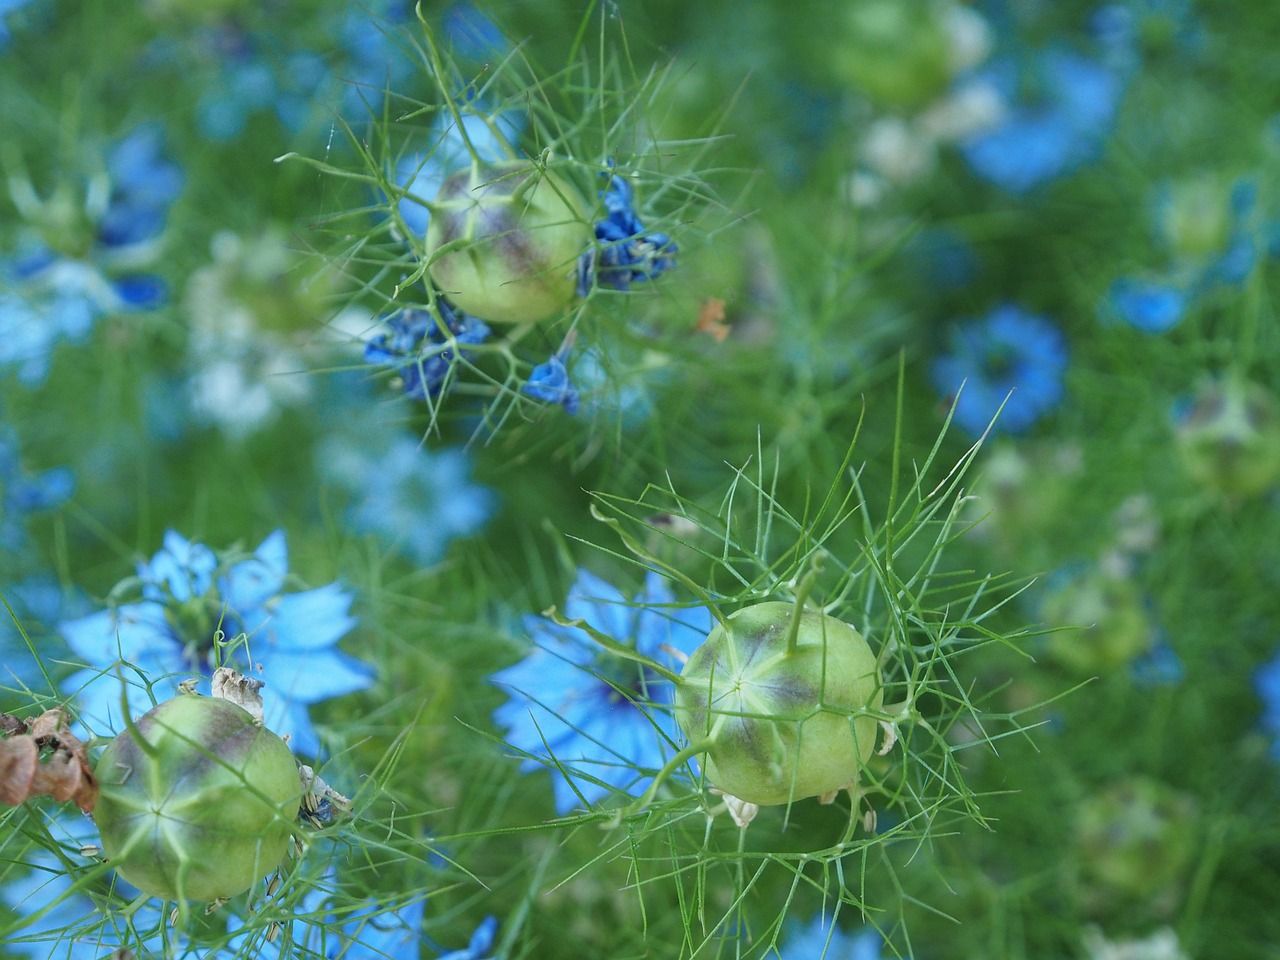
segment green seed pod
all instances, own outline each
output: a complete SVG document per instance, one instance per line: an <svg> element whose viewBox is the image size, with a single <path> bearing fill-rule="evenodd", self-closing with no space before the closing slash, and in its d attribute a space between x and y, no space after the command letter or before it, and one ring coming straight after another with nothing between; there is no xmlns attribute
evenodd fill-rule
<svg viewBox="0 0 1280 960"><path fill-rule="evenodd" d="M1190 406L1180 417L1177 429L1179 448L1188 472L1198 483L1229 497L1251 497L1264 492L1280 481L1280 411L1272 393L1262 386L1236 377L1229 377L1221 382L1208 382L1201 387Z"/></svg>
<svg viewBox="0 0 1280 960"><path fill-rule="evenodd" d="M431 207L432 214L425 241L429 257L446 245L463 244L431 262L430 275L446 296L462 310L490 323L536 322L560 312L575 298L579 258L593 240L586 207L574 186L553 172L540 171L528 162L508 162L462 170L446 179Z"/></svg>
<svg viewBox="0 0 1280 960"><path fill-rule="evenodd" d="M832 793L855 782L874 749L878 722L870 716L849 717L858 711L880 709L882 692L876 659L865 640L852 626L816 611L804 610L795 624L795 604L767 601L739 610L715 628L685 665L676 695L677 721L692 742L707 742L705 770L708 781L723 792L756 805L784 804L799 799Z"/></svg>
<svg viewBox="0 0 1280 960"><path fill-rule="evenodd" d="M247 711L225 700L182 694L155 707L109 744L95 767L101 791L94 813L105 855L123 878L144 892L165 899L203 901L236 896L275 868L285 856L300 802L301 788L296 761L283 739L256 723Z"/></svg>
<svg viewBox="0 0 1280 960"><path fill-rule="evenodd" d="M1069 669L1081 674L1108 673L1124 666L1151 648L1154 637L1154 626L1147 614L1139 588L1131 579L1111 576L1096 567L1064 579L1043 602L1044 621L1053 626L1078 628L1052 634L1048 643L1054 658Z"/></svg>

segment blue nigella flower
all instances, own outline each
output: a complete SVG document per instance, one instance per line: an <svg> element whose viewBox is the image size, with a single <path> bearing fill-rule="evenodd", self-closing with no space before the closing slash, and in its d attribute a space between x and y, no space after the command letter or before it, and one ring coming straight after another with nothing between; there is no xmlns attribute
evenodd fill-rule
<svg viewBox="0 0 1280 960"><path fill-rule="evenodd" d="M3 50L11 38L11 31L5 22L8 15L17 11L31 3L31 0L0 0L0 50Z"/></svg>
<svg viewBox="0 0 1280 960"><path fill-rule="evenodd" d="M1188 305L1188 297L1184 291L1175 286L1160 282L1123 278L1113 283L1108 294L1108 304L1111 312L1120 319L1139 330L1149 333L1163 333L1177 325L1183 317Z"/></svg>
<svg viewBox="0 0 1280 960"><path fill-rule="evenodd" d="M1191 0L1122 0L1100 7L1091 18L1091 28L1112 64L1127 72L1139 69L1147 51L1175 53L1183 63L1203 51L1206 37L1201 24L1194 14Z"/></svg>
<svg viewBox="0 0 1280 960"><path fill-rule="evenodd" d="M33 474L23 470L16 436L10 431L0 429L0 546L16 550L26 543L25 521L28 514L57 507L69 499L74 489L74 477L69 469L60 467Z"/></svg>
<svg viewBox="0 0 1280 960"><path fill-rule="evenodd" d="M127 948L138 956L160 956L164 951L164 921L161 902L151 899L126 912L129 902L127 890L137 892L116 877L114 895L89 897L84 891L72 891L77 878L54 853L41 849L26 857L27 872L0 887L0 900L19 917L27 917L55 903L52 910L7 937L4 948L10 953L39 960L56 956L60 960L100 960L119 948ZM89 818L63 814L48 822L48 827L74 863L78 859L76 851L83 845L97 842L97 834Z"/></svg>
<svg viewBox="0 0 1280 960"><path fill-rule="evenodd" d="M79 596L68 596L57 581L47 576L37 576L24 579L0 589L0 594L16 614L17 624L7 611L0 605L0 687L43 685L44 681L38 665L19 629L18 623L37 650L42 647L41 638L63 619L80 614L86 605Z"/></svg>
<svg viewBox="0 0 1280 960"><path fill-rule="evenodd" d="M783 960L880 960L883 941L874 930L867 929L854 933L848 933L834 926L833 918L819 914L807 925L794 927L778 952L771 955Z"/></svg>
<svg viewBox="0 0 1280 960"><path fill-rule="evenodd" d="M562 353L557 353L543 363L535 367L522 387L521 392L535 399L551 404L561 405L571 415L576 413L579 407L580 395L570 381L568 372L562 358Z"/></svg>
<svg viewBox="0 0 1280 960"><path fill-rule="evenodd" d="M470 354L461 345L482 343L491 331L481 320L458 310L443 297L437 297L435 302L439 320L427 310L408 308L395 313L384 322L391 329L370 339L365 346L364 357L368 363L392 366L403 380L403 390L409 397L424 400L441 393L452 365L459 356L466 359Z"/></svg>
<svg viewBox="0 0 1280 960"><path fill-rule="evenodd" d="M1167 640L1161 639L1155 642L1149 650L1135 658L1130 665L1130 672L1135 685L1146 688L1178 684L1185 677L1185 670L1181 660Z"/></svg>
<svg viewBox="0 0 1280 960"><path fill-rule="evenodd" d="M492 956L490 952L494 948L498 923L496 917L489 916L484 919L473 933L467 947L442 955L438 960L486 960Z"/></svg>
<svg viewBox="0 0 1280 960"><path fill-rule="evenodd" d="M629 181L617 175L607 174L608 186L600 193L607 216L595 224L596 248L584 254L579 264L579 295L586 296L593 282L618 290L627 290L632 283L654 279L674 266L678 248L667 234L659 232L647 233L634 208L634 190Z"/></svg>
<svg viewBox="0 0 1280 960"><path fill-rule="evenodd" d="M591 805L617 792L640 795L663 764L670 743L680 738L669 708L673 696L668 684L634 664L609 655L580 628L562 627L543 617L529 615L523 622L535 645L523 660L494 674L491 681L507 692L510 699L493 713L494 723L504 729L511 745L529 755L520 765L524 773L548 767L552 776L556 810L563 815L583 802ZM673 653L691 654L705 639L711 627L711 614L705 607L671 609L674 597L667 582L650 572L643 591L630 604L619 590L588 572L580 570L563 606L566 619L587 621L593 628L676 670L679 666Z"/></svg>
<svg viewBox="0 0 1280 960"><path fill-rule="evenodd" d="M381 115L387 91L404 92L419 66L408 52L413 48L395 39L413 18L413 4L404 0L384 0L376 10L376 16L371 16L367 3L347 9L337 30L349 57L344 76L348 85L344 97L344 113L353 119Z"/></svg>
<svg viewBox="0 0 1280 960"><path fill-rule="evenodd" d="M993 88L1006 105L1001 121L964 142L961 149L976 174L1011 192L1024 192L1069 172L1094 158L1112 122L1122 90L1121 78L1103 65L1066 50L1050 50L1031 54L1021 61L1011 58L995 59L975 74L972 81Z"/></svg>
<svg viewBox="0 0 1280 960"><path fill-rule="evenodd" d="M183 679L212 673L215 636L219 631L229 640L246 633L248 644L224 652L224 662L266 682L263 694L266 726L282 735L290 735L295 752L315 757L321 749L307 709L310 704L368 688L373 682L372 669L337 650L337 642L357 624L349 613L352 595L336 583L302 592L286 592L287 552L283 531L272 532L249 557L227 562L207 547L168 530L162 550L136 568L143 598L60 624L60 632L87 667L68 679L65 690L76 695L80 713L95 729L120 729L121 689L111 670L118 661L128 661L147 677L158 700L172 696ZM130 709L140 700L134 691Z"/></svg>
<svg viewBox="0 0 1280 960"><path fill-rule="evenodd" d="M9 290L0 294L0 365L14 366L22 383L38 385L47 377L53 348L61 339L76 341L87 335L97 317L106 313L154 309L168 297L163 279L138 270L155 258L154 243L165 227L168 209L183 186L182 170L165 158L160 128L144 124L112 147L105 160L107 190L91 188L85 206L82 218L92 225L88 235L75 237L76 253L60 252L30 237L16 255L0 260L0 275L7 275ZM35 199L34 189L24 190L23 213L39 228L42 218L67 219L49 212L53 205Z"/></svg>
<svg viewBox="0 0 1280 960"><path fill-rule="evenodd" d="M1263 704L1261 723L1264 730L1274 738L1271 752L1273 757L1280 762L1280 655L1257 669L1254 679L1255 688Z"/></svg>
<svg viewBox="0 0 1280 960"><path fill-rule="evenodd" d="M983 318L957 327L951 338L951 351L933 361L932 378L937 388L947 397L956 397L955 420L974 436L983 434L1002 403L1006 403L994 428L1014 433L1024 431L1060 403L1064 392L1062 379L1069 358L1064 337L1053 324L1014 305L1003 305Z"/></svg>
<svg viewBox="0 0 1280 960"><path fill-rule="evenodd" d="M493 513L495 499L491 491L469 481L470 465L467 453L461 449L427 450L418 440L400 435L380 440L365 433L357 437L335 437L321 448L320 471L353 494L347 516L353 530L373 535L388 546L402 550L416 563L424 566L439 562L452 539L475 534Z"/></svg>
<svg viewBox="0 0 1280 960"><path fill-rule="evenodd" d="M510 45L500 29L471 3L464 0L459 0L448 7L444 13L442 22L444 35L455 54L463 59L479 63L500 57L510 50Z"/></svg>

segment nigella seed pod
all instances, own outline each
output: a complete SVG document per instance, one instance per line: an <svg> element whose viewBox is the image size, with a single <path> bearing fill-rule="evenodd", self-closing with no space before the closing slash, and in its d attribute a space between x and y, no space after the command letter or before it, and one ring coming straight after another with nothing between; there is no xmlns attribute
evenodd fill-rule
<svg viewBox="0 0 1280 960"><path fill-rule="evenodd" d="M880 709L883 694L875 656L857 630L838 619L785 602L764 602L739 610L715 627L684 667L676 695L677 720L690 740L705 745L705 774L710 784L735 798L763 806L826 795L855 784L874 747L878 721L865 713Z"/></svg>
<svg viewBox="0 0 1280 960"><path fill-rule="evenodd" d="M430 264L430 276L449 299L463 311L491 323L537 322L564 310L576 295L578 261L593 239L587 212L578 190L564 178L526 162L507 162L483 166L478 164L446 178L434 203L425 243L428 257L438 255Z"/></svg>
<svg viewBox="0 0 1280 960"><path fill-rule="evenodd" d="M123 878L144 892L164 899L204 901L235 896L277 867L286 853L300 804L301 786L296 762L285 741L255 722L248 712L229 701L192 695L180 695L155 707L112 741L99 759L95 771L101 790L94 814L106 857Z"/></svg>
<svg viewBox="0 0 1280 960"><path fill-rule="evenodd" d="M1205 487L1228 497L1250 497L1263 493L1280 481L1280 408L1271 392L1259 384L1233 376L1203 384L1190 404L1178 417L1177 438L1183 461L1191 477Z"/></svg>

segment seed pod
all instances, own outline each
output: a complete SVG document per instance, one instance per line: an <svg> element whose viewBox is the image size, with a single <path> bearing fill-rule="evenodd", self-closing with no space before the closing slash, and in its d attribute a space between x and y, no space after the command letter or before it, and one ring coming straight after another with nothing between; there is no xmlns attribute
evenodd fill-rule
<svg viewBox="0 0 1280 960"><path fill-rule="evenodd" d="M1180 451L1189 475L1205 487L1228 497L1251 497L1266 491L1280 480L1280 409L1272 393L1263 386L1233 376L1217 382L1210 381L1202 385L1191 404L1179 417L1177 436Z"/></svg>
<svg viewBox="0 0 1280 960"><path fill-rule="evenodd" d="M425 245L429 257L446 245L461 244L431 262L430 275L443 292L461 310L491 323L537 322L564 309L576 295L578 260L593 238L585 206L576 188L550 171L540 171L527 162L508 162L463 170L447 178L433 204Z"/></svg>
<svg viewBox="0 0 1280 960"><path fill-rule="evenodd" d="M101 790L94 814L106 856L122 877L145 893L168 899L205 901L236 896L275 868L284 857L299 808L301 787L296 763L289 748L278 736L256 723L244 709L225 700L180 694L154 708L109 744L95 767Z"/></svg>
<svg viewBox="0 0 1280 960"><path fill-rule="evenodd" d="M732 796L759 805L781 804L808 797L825 795L855 783L874 746L878 722L871 716L850 717L857 711L880 708L882 693L876 660L865 640L854 627L816 611L802 611L793 647L788 648L796 605L767 601L738 611L717 626L686 663L676 695L677 719L691 742L708 742L704 772L711 784Z"/></svg>

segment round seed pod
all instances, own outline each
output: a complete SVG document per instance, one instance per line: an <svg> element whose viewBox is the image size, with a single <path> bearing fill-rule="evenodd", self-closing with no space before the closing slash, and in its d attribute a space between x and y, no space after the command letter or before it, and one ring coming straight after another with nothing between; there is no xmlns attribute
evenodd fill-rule
<svg viewBox="0 0 1280 960"><path fill-rule="evenodd" d="M1280 407L1271 392L1260 384L1245 381L1237 377L1228 377L1220 381L1209 381L1202 385L1188 408L1182 412L1177 425L1178 446L1188 474L1205 488L1229 497L1251 497L1263 493L1280 481Z"/></svg>
<svg viewBox="0 0 1280 960"><path fill-rule="evenodd" d="M183 694L153 708L107 746L94 769L101 789L94 813L105 855L124 879L146 893L167 899L203 901L236 896L275 868L285 856L302 795L296 760L283 740L255 722L247 711L225 700Z"/></svg>
<svg viewBox="0 0 1280 960"><path fill-rule="evenodd" d="M425 243L429 257L446 245L460 244L432 261L429 274L445 295L463 311L492 323L538 322L563 310L575 298L579 258L588 248L593 236L586 207L574 186L551 171L540 171L528 162L507 162L463 170L445 179L434 203Z"/></svg>
<svg viewBox="0 0 1280 960"><path fill-rule="evenodd" d="M783 804L808 797L825 795L855 783L874 747L878 722L871 716L850 716L864 709L879 709L883 697L876 659L863 637L850 625L816 611L802 611L795 648L788 652L788 636L795 613L794 603L766 602L741 609L716 626L686 664L676 694L677 720L691 742L709 742L704 768L708 782L728 794L757 805Z"/></svg>

